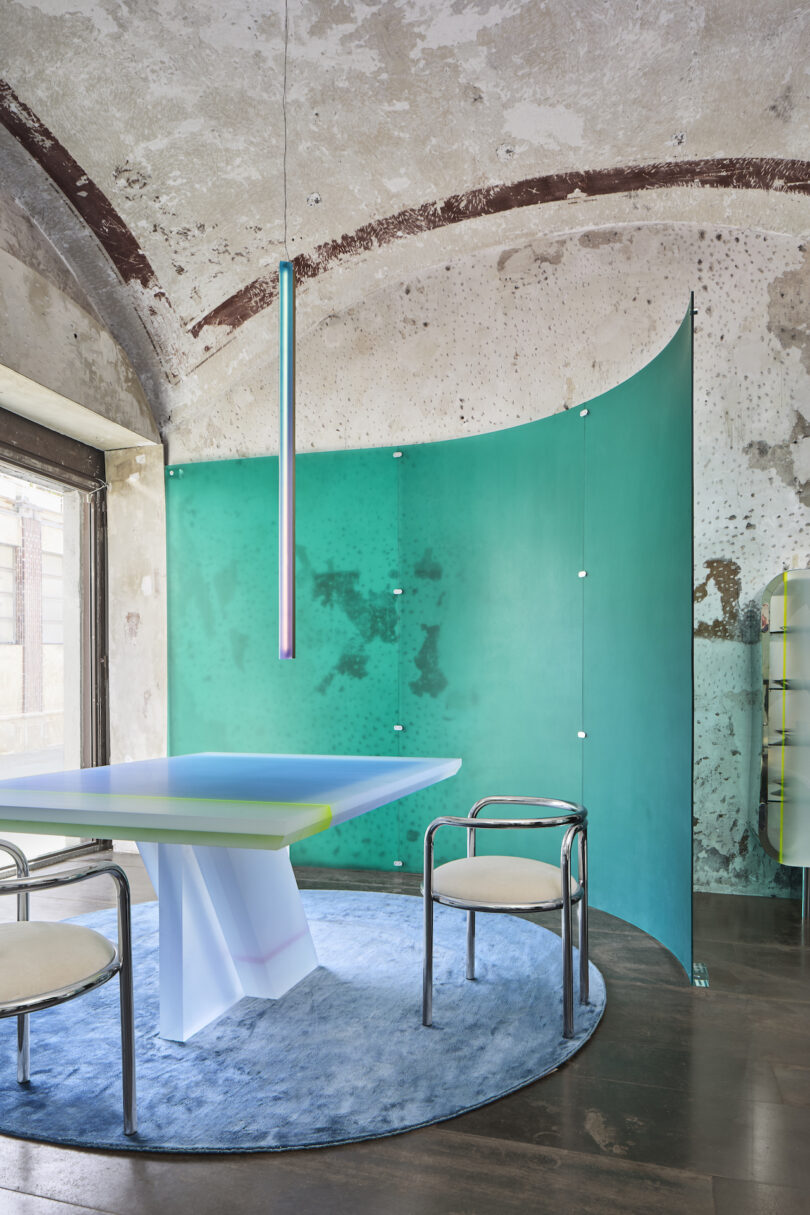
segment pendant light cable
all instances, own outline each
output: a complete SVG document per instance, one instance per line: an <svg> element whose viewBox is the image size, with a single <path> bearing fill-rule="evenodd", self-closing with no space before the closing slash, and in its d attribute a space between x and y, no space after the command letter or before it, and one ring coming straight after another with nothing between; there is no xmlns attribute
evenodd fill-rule
<svg viewBox="0 0 810 1215"><path fill-rule="evenodd" d="M288 238L287 195L287 81L289 25L288 0L285 0L284 9L284 46L283 69L282 107L283 123L283 240L286 259L290 260L287 242Z"/></svg>
<svg viewBox="0 0 810 1215"><path fill-rule="evenodd" d="M288 233L287 154L287 86L289 23L288 0L284 0L284 55L282 101L283 127L283 159L284 247L286 259L279 263L279 461L278 471L279 515L279 659L295 658L295 302L294 298L295 276L287 245Z"/></svg>

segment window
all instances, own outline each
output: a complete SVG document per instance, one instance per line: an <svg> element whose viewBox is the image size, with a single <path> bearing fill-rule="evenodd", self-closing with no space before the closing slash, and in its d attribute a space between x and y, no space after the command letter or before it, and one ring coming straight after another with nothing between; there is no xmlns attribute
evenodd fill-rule
<svg viewBox="0 0 810 1215"><path fill-rule="evenodd" d="M0 409L0 779L107 763L105 533L104 454ZM94 849L98 844L71 838L24 836L18 841L29 856L51 855L62 845L70 851Z"/></svg>

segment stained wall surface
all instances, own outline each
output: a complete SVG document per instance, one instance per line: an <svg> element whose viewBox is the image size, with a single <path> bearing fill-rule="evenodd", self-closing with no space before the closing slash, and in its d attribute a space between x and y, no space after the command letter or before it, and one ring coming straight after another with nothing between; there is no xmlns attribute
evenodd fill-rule
<svg viewBox="0 0 810 1215"><path fill-rule="evenodd" d="M375 4L293 0L285 5L232 0L226 10L213 0L163 0L159 6L102 4L94 0L2 0L3 78L13 92L7 124L37 155L45 141L66 149L82 171L72 201L101 238L119 221L138 245L137 266L127 247L118 265L137 315L150 330L161 362L176 379L231 342L240 318L239 296L251 282L260 297L287 242L289 253L348 263L337 310L345 308L363 262L371 281L386 270L382 236L388 219L408 208L452 209L451 200L464 195L466 211L493 185L505 190L534 175L605 169L621 184L625 165L665 164L675 178L679 162L704 157L730 158L742 165L754 158L804 156L808 109L805 74L810 26L806 10L788 0L753 6L743 0L687 5L664 0L471 1L454 5L422 0L383 0ZM117 336L146 375L149 353L137 348L137 326L116 316ZM441 259L448 238L418 240L417 272ZM410 261L408 225L389 224L395 238L394 274ZM67 234L51 198L42 207L45 228ZM109 293L85 254L88 283L107 307ZM574 223L554 219L555 230L592 224L590 200ZM573 185L563 193L562 211L577 209L583 192ZM466 234L478 249L492 243L484 223ZM355 235L368 224L381 227L365 239Z"/></svg>

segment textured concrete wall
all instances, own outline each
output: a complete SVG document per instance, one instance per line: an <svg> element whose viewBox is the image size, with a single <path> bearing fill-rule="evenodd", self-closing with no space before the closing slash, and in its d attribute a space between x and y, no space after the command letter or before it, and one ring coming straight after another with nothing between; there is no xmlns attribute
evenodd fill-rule
<svg viewBox="0 0 810 1215"><path fill-rule="evenodd" d="M162 756L166 753L167 731L165 511L163 449L157 445L107 453L109 562L110 752L111 763Z"/></svg>
<svg viewBox="0 0 810 1215"><path fill-rule="evenodd" d="M54 246L44 235L24 209L17 201L4 193L0 186L0 248L21 263L37 273L86 312L100 319L89 297Z"/></svg>
<svg viewBox="0 0 810 1215"><path fill-rule="evenodd" d="M92 308L75 276L38 229L23 216L16 205L0 198L0 365L149 441L160 441L153 413L129 360Z"/></svg>

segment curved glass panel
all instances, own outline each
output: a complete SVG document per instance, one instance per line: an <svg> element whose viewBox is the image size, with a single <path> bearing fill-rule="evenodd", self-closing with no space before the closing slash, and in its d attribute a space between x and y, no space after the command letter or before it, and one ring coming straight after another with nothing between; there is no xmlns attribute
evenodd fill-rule
<svg viewBox="0 0 810 1215"><path fill-rule="evenodd" d="M691 973L692 523L692 309L671 342L639 374L582 407L500 432L410 447L308 454L297 457L297 658L279 664L274 649L277 621L276 545L278 461L269 458L188 465L167 471L171 751L176 754L205 750L462 757L462 768L454 779L297 843L292 858L300 864L420 871L425 828L437 815L465 813L480 797L502 794L544 796L584 802L589 812L591 901L661 939ZM534 832L509 843L551 861L551 832ZM448 833L436 845L440 862L465 845Z"/></svg>

